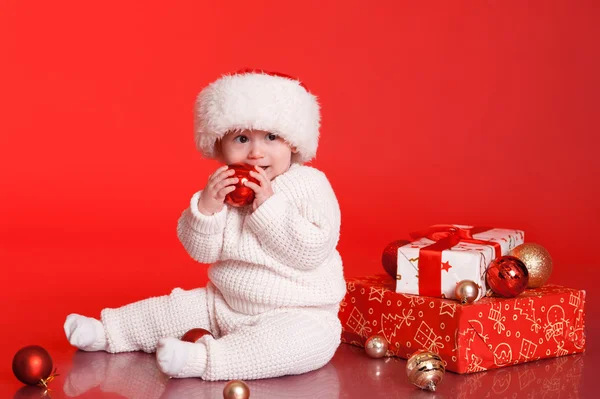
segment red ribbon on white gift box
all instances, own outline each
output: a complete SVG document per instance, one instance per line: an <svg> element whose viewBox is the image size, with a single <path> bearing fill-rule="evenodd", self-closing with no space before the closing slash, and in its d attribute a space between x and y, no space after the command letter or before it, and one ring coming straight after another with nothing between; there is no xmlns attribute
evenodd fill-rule
<svg viewBox="0 0 600 399"><path fill-rule="evenodd" d="M434 225L425 230L411 233L410 234L414 241L424 237L436 242L419 250L419 260L418 264L419 282L419 295L437 297L441 297L442 294L441 285L442 274L441 276L442 252L451 248L462 242L494 246L495 252L495 258L501 257L501 248L500 244L496 242L474 239L473 235L488 231L493 228L480 226L465 228L458 227L454 225Z"/></svg>

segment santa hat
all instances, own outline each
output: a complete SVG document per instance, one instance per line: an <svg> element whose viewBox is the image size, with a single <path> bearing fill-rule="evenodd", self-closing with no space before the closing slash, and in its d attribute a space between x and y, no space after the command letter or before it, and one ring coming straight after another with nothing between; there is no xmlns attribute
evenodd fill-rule
<svg viewBox="0 0 600 399"><path fill-rule="evenodd" d="M222 138L227 132L243 129L251 129L268 131L281 137L299 152L292 157L294 162L306 162L315 157L318 144L320 121L320 112L317 98L309 92L306 86L295 78L279 73L245 69L234 74L223 76L203 89L197 97L195 113L195 138L198 149L206 158L215 158L215 140Z"/></svg>

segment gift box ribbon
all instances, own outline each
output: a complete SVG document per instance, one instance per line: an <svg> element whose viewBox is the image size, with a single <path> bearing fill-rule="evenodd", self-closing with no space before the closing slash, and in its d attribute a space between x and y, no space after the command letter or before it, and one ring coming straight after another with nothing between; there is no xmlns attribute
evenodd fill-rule
<svg viewBox="0 0 600 399"><path fill-rule="evenodd" d="M467 228L462 228L452 225L434 225L425 230L411 233L410 234L414 241L424 237L436 242L420 249L419 254L418 270L419 278L419 295L441 297L442 293L441 289L442 271L441 267L442 263L442 252L453 247L461 242L479 244L492 246L495 251L495 258L501 257L501 248L500 244L496 242L474 239L473 235L493 229L489 227L480 226Z"/></svg>

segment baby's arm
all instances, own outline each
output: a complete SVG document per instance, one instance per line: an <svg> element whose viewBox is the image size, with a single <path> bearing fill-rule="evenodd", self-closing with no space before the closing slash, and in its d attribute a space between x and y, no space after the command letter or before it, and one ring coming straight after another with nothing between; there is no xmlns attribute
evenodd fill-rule
<svg viewBox="0 0 600 399"><path fill-rule="evenodd" d="M324 175L314 169L310 169L288 189L292 191L287 195L296 198L295 204L287 200L285 193L279 192L274 194L255 210L248 220L247 224L256 234L265 252L280 262L298 269L313 269L320 265L331 255L337 244L339 238L340 220L340 212L338 203L332 188Z"/></svg>
<svg viewBox="0 0 600 399"><path fill-rule="evenodd" d="M209 216L202 214L198 209L198 202L201 192L197 192L192 198L190 202L190 207L185 210L179 219L177 229L178 238L190 256L197 261L203 263L212 263L218 260L222 251L224 231L227 213L227 207L213 215Z"/></svg>

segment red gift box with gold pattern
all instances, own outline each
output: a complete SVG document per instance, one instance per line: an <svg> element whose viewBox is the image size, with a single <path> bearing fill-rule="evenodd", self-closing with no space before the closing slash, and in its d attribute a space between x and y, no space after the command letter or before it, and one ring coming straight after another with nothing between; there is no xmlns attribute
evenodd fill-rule
<svg viewBox="0 0 600 399"><path fill-rule="evenodd" d="M386 274L356 278L346 278L347 292L341 304L339 315L343 328L342 342L363 346L367 338L376 334L384 335L389 343L388 355L406 358L418 349L424 348L438 353L445 362L448 370L460 373L469 373L552 357L557 357L585 351L584 317L585 291L553 285L527 290L515 298L485 297L469 305L462 305L456 301L438 298L396 293L394 280Z"/></svg>

